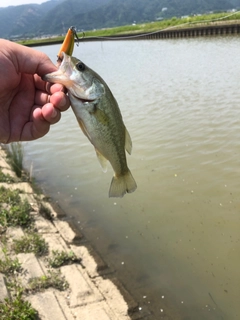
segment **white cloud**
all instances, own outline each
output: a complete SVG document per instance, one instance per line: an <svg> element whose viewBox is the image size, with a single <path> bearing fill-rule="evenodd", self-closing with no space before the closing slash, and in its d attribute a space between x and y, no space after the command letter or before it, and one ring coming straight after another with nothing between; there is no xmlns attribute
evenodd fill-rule
<svg viewBox="0 0 240 320"><path fill-rule="evenodd" d="M0 5L0 7L7 7L11 5L11 6L15 6L25 4L35 3L36 4L40 4L47 1L48 0L10 0L12 1L6 0L1 0Z"/></svg>

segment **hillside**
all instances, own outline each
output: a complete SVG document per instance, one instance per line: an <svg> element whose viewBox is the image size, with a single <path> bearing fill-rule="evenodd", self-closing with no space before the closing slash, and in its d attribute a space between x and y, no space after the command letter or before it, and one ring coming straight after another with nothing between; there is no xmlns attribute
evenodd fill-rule
<svg viewBox="0 0 240 320"><path fill-rule="evenodd" d="M0 37L5 38L27 37L56 34L64 34L68 28L72 25L76 26L78 30L88 30L119 26L129 24L153 21L158 19L205 13L211 11L224 11L235 8L240 8L240 0L144 0L51 0L40 5L33 4L17 6L12 6L5 8L0 8Z"/></svg>

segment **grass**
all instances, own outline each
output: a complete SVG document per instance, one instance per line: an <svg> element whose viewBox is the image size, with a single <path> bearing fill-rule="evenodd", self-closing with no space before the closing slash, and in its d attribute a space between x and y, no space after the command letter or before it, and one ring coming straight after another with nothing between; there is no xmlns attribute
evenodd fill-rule
<svg viewBox="0 0 240 320"><path fill-rule="evenodd" d="M38 257L48 254L48 245L42 236L37 233L30 233L18 239L13 241L13 245L12 248L16 254L21 253L33 253Z"/></svg>
<svg viewBox="0 0 240 320"><path fill-rule="evenodd" d="M16 182L15 179L8 174L5 174L3 173L1 167L0 170L0 182L12 183Z"/></svg>
<svg viewBox="0 0 240 320"><path fill-rule="evenodd" d="M194 25L202 25L217 24L219 23L240 20L240 13L230 14L226 12L222 12L220 13L216 13L197 16L191 16L184 18L180 18L174 17L167 19L133 25L128 25L111 28L102 29L85 31L85 37L98 37L111 36L143 33L147 33L174 27L181 28L191 27ZM56 41L61 42L64 40L64 37L55 37L57 38L41 39L37 39L25 40L18 42L25 45L31 45L44 43L48 42L51 43ZM79 38L81 38L83 34L79 33Z"/></svg>
<svg viewBox="0 0 240 320"><path fill-rule="evenodd" d="M48 263L51 267L56 268L60 267L64 265L67 265L75 263L80 263L81 261L81 259L77 258L77 257L74 252L70 251L71 252L60 251L56 250L55 252L53 249L52 254L52 255L53 256L48 259Z"/></svg>
<svg viewBox="0 0 240 320"><path fill-rule="evenodd" d="M68 282L64 278L59 271L54 271L48 270L48 274L43 276L30 279L29 282L28 288L26 288L27 293L28 292L32 292L33 293L45 290L51 287L56 289L60 291L62 291L66 290L69 286Z"/></svg>
<svg viewBox="0 0 240 320"><path fill-rule="evenodd" d="M31 207L27 200L22 201L20 197L20 190L13 190L7 189L3 187L0 187L0 225L4 227L12 226L17 227L15 226L20 226L24 228L29 228L32 224L33 220L30 214L31 210Z"/></svg>
<svg viewBox="0 0 240 320"><path fill-rule="evenodd" d="M13 142L15 143L11 143L8 149L8 156L9 162L14 172L16 173L17 177L21 178L22 177L23 169L23 148L21 143L19 142Z"/></svg>
<svg viewBox="0 0 240 320"><path fill-rule="evenodd" d="M0 318L3 320L33 320L38 319L38 312L34 309L32 308L31 304L23 299L21 294L20 294L14 299L5 298L4 302L0 303Z"/></svg>
<svg viewBox="0 0 240 320"><path fill-rule="evenodd" d="M4 259L0 259L0 273L2 273L6 275L10 275L21 271L21 265L18 259L17 258L13 259L8 255L7 250L6 248L3 248L2 251L4 255Z"/></svg>

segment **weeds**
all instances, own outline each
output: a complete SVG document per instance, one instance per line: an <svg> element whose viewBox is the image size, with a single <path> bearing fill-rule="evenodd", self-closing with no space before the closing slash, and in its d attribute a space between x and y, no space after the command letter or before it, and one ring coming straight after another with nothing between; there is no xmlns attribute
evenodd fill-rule
<svg viewBox="0 0 240 320"><path fill-rule="evenodd" d="M18 204L21 200L20 195L19 197L20 190L13 190L7 189L3 187L0 187L0 205L4 203L13 205Z"/></svg>
<svg viewBox="0 0 240 320"><path fill-rule="evenodd" d="M51 287L56 289L60 291L62 291L66 290L69 286L68 282L65 279L60 273L59 271L52 271L48 270L48 274L43 276L30 279L29 284L29 288L28 286L27 291L36 292L42 291Z"/></svg>
<svg viewBox="0 0 240 320"><path fill-rule="evenodd" d="M26 235L19 239L14 241L12 248L16 254L21 253L28 253L33 252L37 257L42 256L48 254L48 245L44 239L43 240L42 236L36 233L31 233L27 235Z"/></svg>
<svg viewBox="0 0 240 320"><path fill-rule="evenodd" d="M1 169L0 167L0 182L13 183L15 182L15 179L8 174L4 174Z"/></svg>
<svg viewBox="0 0 240 320"><path fill-rule="evenodd" d="M77 258L77 257L74 252L70 251L70 252L61 251L55 250L57 251L52 251L52 257L48 259L48 262L51 267L56 268L60 267L64 265L67 265L75 263L80 263L81 261L81 259Z"/></svg>
<svg viewBox="0 0 240 320"><path fill-rule="evenodd" d="M18 190L11 190L1 187L0 190L0 225L4 227L13 226L20 226L24 228L31 227L33 220L30 214L31 210L31 207L27 200L22 201L19 195L20 191Z"/></svg>
<svg viewBox="0 0 240 320"><path fill-rule="evenodd" d="M16 272L20 272L21 270L21 264L17 258L13 259L12 258L8 256L6 248L3 248L2 251L4 255L4 259L0 259L0 273L2 273L6 275L10 275L15 273Z"/></svg>
<svg viewBox="0 0 240 320"><path fill-rule="evenodd" d="M23 148L21 143L20 142L12 143L11 142L9 149L8 148L9 154L8 159L9 157L9 162L11 166L15 173L16 173L17 177L21 178L23 170Z"/></svg>
<svg viewBox="0 0 240 320"><path fill-rule="evenodd" d="M26 301L22 298L22 294L18 294L16 298L14 299L5 298L4 302L0 303L0 318L3 320L33 320L37 319L38 312L34 309L32 307L30 303Z"/></svg>

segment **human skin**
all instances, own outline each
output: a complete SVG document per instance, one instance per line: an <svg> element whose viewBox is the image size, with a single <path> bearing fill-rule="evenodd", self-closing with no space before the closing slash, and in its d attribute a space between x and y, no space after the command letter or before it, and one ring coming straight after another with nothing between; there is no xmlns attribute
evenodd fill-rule
<svg viewBox="0 0 240 320"><path fill-rule="evenodd" d="M67 110L70 105L68 97L65 93L63 85L57 84L51 84L42 80L41 77L46 74L57 70L57 68L45 54L30 48L2 39L0 39L0 143L8 143L16 141L29 141L43 137L50 129L51 125L56 123L60 120L61 112Z"/></svg>

